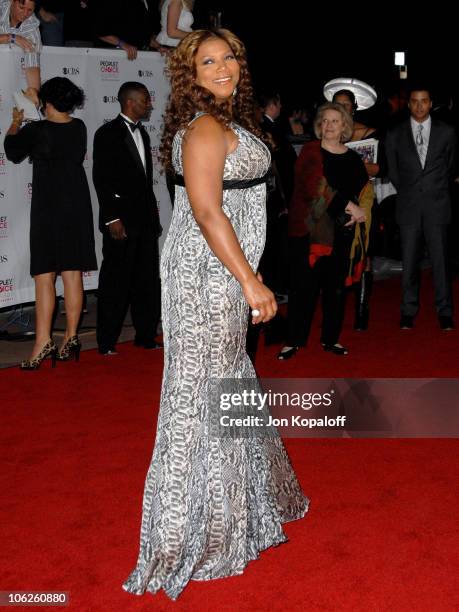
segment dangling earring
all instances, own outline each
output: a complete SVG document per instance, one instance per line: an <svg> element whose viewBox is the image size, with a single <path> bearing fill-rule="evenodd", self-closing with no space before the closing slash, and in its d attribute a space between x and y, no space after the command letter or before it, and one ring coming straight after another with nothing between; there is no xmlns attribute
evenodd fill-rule
<svg viewBox="0 0 459 612"><path fill-rule="evenodd" d="M237 94L237 87L235 87L232 94L234 98Z"/></svg>

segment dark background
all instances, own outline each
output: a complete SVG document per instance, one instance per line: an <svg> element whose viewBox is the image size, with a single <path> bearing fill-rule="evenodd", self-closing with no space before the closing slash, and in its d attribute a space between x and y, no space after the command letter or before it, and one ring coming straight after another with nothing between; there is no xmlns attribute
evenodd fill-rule
<svg viewBox="0 0 459 612"><path fill-rule="evenodd" d="M361 79L376 88L381 103L385 95L407 83L399 80L398 69L394 67L394 51L405 51L408 68L408 81L423 82L433 89L434 100L441 103L450 95L457 96L459 75L457 44L459 32L451 7L440 2L430 3L427 8L419 2L351 3L337 5L324 1L314 3L297 1L271 2L229 0L196 0L194 12L197 26L207 27L209 10L220 11L222 24L236 33L246 45L254 83L258 88L273 87L279 90L285 104L292 106L307 103L320 102L323 85L330 79L342 76Z"/></svg>

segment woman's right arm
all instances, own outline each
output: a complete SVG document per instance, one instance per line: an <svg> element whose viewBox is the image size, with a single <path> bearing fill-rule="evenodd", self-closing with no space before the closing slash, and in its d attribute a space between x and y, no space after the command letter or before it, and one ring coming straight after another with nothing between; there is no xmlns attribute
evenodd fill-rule
<svg viewBox="0 0 459 612"><path fill-rule="evenodd" d="M19 163L25 159L31 152L34 140L33 135L34 129L35 127L33 123L26 124L21 130L21 125L23 121L23 112L15 108L13 110L12 122L5 136L4 145L5 152L7 159L15 163Z"/></svg>
<svg viewBox="0 0 459 612"><path fill-rule="evenodd" d="M178 25L182 8L182 0L171 0L171 1L168 7L167 18L167 36L171 38L179 39L180 40L186 37L190 33L185 31L178 28Z"/></svg>
<svg viewBox="0 0 459 612"><path fill-rule="evenodd" d="M249 306L260 311L260 316L252 318L255 323L268 321L276 314L277 306L273 293L259 280L246 259L234 230L228 218L222 210L224 163L229 150L228 138L224 128L215 120L207 115L195 121L184 137L182 147L184 181L194 216L211 250L236 279L240 283Z"/></svg>

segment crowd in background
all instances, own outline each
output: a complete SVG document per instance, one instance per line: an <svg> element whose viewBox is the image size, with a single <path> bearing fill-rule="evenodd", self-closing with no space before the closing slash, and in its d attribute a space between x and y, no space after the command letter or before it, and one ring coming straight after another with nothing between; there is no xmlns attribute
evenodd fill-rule
<svg viewBox="0 0 459 612"><path fill-rule="evenodd" d="M447 258L453 271L459 270L459 242L453 238L459 230L458 183L452 180L448 186L453 204L450 218L445 211L441 221L445 237L433 236L422 224L428 216L409 220L410 228L420 223L419 235L407 234L397 215L395 188L378 197L373 179L394 182L399 170L395 162L401 154L390 135L415 117L413 93L399 82L393 90L379 95L377 104L369 110L359 111L354 94L348 90L339 91L327 107L322 100L305 99L304 92L286 91L287 103L284 107L274 82L259 87L257 99L259 123L272 154L273 161L268 182L267 213L268 219L266 248L260 267L266 282L281 299L288 293L289 309L287 342L278 359L290 358L306 340L317 297L321 291L324 311L323 348L338 354L347 354L347 349L337 342L344 311L344 287L348 284L356 288L356 308L355 329L367 329L369 316L369 298L372 282L371 257L378 256L404 260L405 270L409 263L411 279L404 278L404 285L411 285L411 302L402 313L401 328L411 328L417 311L417 266L427 244L430 257L447 247L446 231L449 235ZM190 32L193 24L192 0L66 0L0 0L0 42L21 47L28 60L26 66L30 97L39 101L39 31L44 45L92 46L122 50L134 62L139 50L150 50L168 54ZM427 93L427 110L421 119L429 121L424 142L421 134L414 135L418 149L415 162L425 166L431 119L440 119L448 134L457 131L457 118L451 97L443 94L439 97L424 83L415 91ZM448 291L445 263L433 261L436 277L443 275L443 288L436 286L437 312L442 330L454 327ZM371 138L378 139L378 159L364 164L356 154L349 155L344 142ZM459 176L456 156L452 154L447 169L441 157L439 164L453 180ZM317 207L324 202L335 228L318 221ZM114 352L117 333L103 344L101 353ZM403 255L402 242L412 250L409 260ZM352 224L352 231L337 233L337 223L344 228ZM339 123L338 131L332 134L327 124ZM146 344L157 344L150 330ZM371 204L365 188L371 186ZM119 219L110 219L107 225L119 223ZM399 196L405 188L402 176ZM392 142L390 156L385 145ZM67 336L75 336L74 325ZM339 257L322 257L340 252ZM337 235L342 238L338 249Z"/></svg>

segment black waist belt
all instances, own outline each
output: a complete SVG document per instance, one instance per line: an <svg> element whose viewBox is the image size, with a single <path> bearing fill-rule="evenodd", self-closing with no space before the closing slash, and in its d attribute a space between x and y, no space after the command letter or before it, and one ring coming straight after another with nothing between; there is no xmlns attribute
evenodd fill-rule
<svg viewBox="0 0 459 612"><path fill-rule="evenodd" d="M264 176L248 180L223 180L223 190L240 189L244 189L252 187L266 182L270 175L266 174ZM185 184L183 175L175 175L174 180L174 184L180 186L185 187Z"/></svg>

